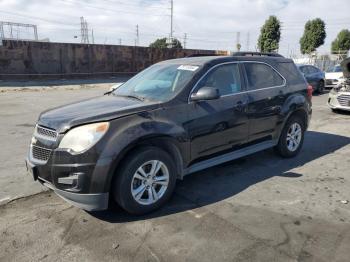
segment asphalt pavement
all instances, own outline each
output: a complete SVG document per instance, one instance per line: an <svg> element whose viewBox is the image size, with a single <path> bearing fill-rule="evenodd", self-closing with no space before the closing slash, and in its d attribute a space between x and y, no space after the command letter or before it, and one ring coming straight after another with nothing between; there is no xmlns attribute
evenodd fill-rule
<svg viewBox="0 0 350 262"><path fill-rule="evenodd" d="M0 93L0 261L349 261L350 225L350 114L343 113L335 114L326 106L327 94L313 96L313 116L309 130L306 134L304 146L300 154L292 159L283 159L275 155L272 149L190 175L178 182L174 196L164 208L149 215L138 217L129 215L115 206L109 211L89 213L71 206L50 191L41 192L45 189L26 175L24 161L35 123L40 112L46 109L81 99L102 95L110 87L109 83L88 88L68 89L61 88L31 91L8 91Z"/></svg>

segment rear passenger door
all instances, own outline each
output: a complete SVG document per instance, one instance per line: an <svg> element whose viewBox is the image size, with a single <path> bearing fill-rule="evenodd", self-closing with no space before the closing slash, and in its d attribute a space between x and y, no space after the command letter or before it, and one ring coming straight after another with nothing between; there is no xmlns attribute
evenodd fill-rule
<svg viewBox="0 0 350 262"><path fill-rule="evenodd" d="M253 62L244 62L245 73L247 82L248 93L248 106L247 113L249 121L249 142L254 141L262 141L269 140L274 136L282 107L286 98L286 80L271 66L265 63Z"/></svg>

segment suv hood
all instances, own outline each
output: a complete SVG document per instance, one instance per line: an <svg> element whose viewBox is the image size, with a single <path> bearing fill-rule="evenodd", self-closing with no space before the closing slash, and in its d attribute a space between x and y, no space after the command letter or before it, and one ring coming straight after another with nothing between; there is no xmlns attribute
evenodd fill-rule
<svg viewBox="0 0 350 262"><path fill-rule="evenodd" d="M70 104L45 111L39 115L38 124L46 127L54 129L60 133L62 133L74 126L100 121L106 121L151 109L158 107L158 102L143 102L135 99L115 96L113 95L105 95L103 96L81 101Z"/></svg>
<svg viewBox="0 0 350 262"><path fill-rule="evenodd" d="M350 57L345 59L341 62L341 64L342 70L345 78L350 78Z"/></svg>

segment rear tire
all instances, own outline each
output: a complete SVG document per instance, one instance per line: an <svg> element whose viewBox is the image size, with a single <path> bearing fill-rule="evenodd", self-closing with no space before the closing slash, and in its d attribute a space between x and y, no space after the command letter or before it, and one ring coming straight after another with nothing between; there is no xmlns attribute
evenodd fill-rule
<svg viewBox="0 0 350 262"><path fill-rule="evenodd" d="M300 151L302 147L304 139L305 128L305 124L302 118L295 116L291 116L287 121L281 133L278 143L274 150L281 156L285 158L295 157Z"/></svg>
<svg viewBox="0 0 350 262"><path fill-rule="evenodd" d="M169 154L160 148L152 147L145 147L134 151L124 159L121 167L117 173L113 183L113 192L114 200L125 210L129 213L139 215L148 213L159 208L167 202L171 196L175 188L176 180L176 168L174 164L174 161Z"/></svg>

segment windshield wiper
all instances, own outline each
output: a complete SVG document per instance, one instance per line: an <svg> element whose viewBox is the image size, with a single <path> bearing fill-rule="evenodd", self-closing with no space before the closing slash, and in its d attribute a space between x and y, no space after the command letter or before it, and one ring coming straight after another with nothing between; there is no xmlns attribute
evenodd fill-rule
<svg viewBox="0 0 350 262"><path fill-rule="evenodd" d="M114 94L117 96L129 98L135 99L140 101L144 101L146 99L143 97L141 97L133 95L124 95Z"/></svg>

